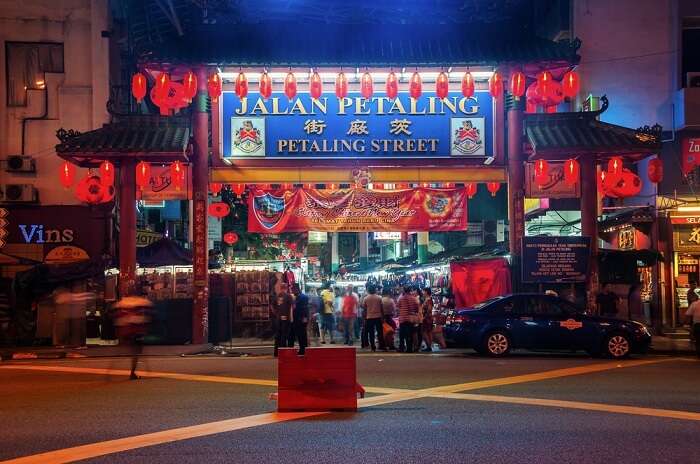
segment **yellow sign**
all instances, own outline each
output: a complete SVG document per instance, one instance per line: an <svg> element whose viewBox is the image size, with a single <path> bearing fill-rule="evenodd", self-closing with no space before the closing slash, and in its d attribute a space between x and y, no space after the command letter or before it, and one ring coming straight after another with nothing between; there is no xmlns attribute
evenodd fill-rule
<svg viewBox="0 0 700 464"><path fill-rule="evenodd" d="M90 258L86 251L81 248L73 246L59 246L48 252L44 260L46 263L55 264L62 264L71 263L79 261L89 260Z"/></svg>
<svg viewBox="0 0 700 464"><path fill-rule="evenodd" d="M162 234L150 231L144 230L137 230L136 237L136 247L145 247L161 239L163 236Z"/></svg>

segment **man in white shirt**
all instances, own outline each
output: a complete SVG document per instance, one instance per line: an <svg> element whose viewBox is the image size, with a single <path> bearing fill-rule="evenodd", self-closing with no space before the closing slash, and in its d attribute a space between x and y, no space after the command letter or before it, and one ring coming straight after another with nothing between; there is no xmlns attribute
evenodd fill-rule
<svg viewBox="0 0 700 464"><path fill-rule="evenodd" d="M689 320L693 334L693 337L695 341L696 351L700 358L700 300L695 300L697 301L692 302L689 307L685 314Z"/></svg>

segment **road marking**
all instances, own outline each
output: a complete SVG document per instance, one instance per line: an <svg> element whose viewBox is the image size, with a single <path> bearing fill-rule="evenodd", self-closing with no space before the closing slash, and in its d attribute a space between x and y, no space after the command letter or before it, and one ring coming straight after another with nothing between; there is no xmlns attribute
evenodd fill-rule
<svg viewBox="0 0 700 464"><path fill-rule="evenodd" d="M637 415L695 421L700 421L700 413L674 410L607 404L560 400L505 396L495 395L472 394L458 393L443 393L438 397L453 399L492 402L513 404L528 405L552 407L614 413Z"/></svg>
<svg viewBox="0 0 700 464"><path fill-rule="evenodd" d="M125 451L177 441L277 423L329 414L328 412L301 412L297 413L269 413L178 428L135 436L111 440L32 455L1 462L4 464L58 464L93 458Z"/></svg>

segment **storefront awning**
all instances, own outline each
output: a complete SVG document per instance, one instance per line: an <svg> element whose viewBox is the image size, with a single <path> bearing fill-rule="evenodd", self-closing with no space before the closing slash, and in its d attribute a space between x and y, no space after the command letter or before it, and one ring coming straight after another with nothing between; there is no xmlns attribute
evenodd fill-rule
<svg viewBox="0 0 700 464"><path fill-rule="evenodd" d="M95 130L83 133L61 129L56 134L61 142L56 147L56 151L60 157L70 160L81 166L89 166L108 158L117 164L121 158L143 158L145 154L150 162L171 162L177 159L186 162L191 132L189 118L168 117L149 115L129 115Z"/></svg>
<svg viewBox="0 0 700 464"><path fill-rule="evenodd" d="M528 140L532 148L532 158L541 158L559 160L567 159L577 155L592 155L604 158L615 155L622 155L633 160L642 159L661 150L661 126L633 129L604 122L597 120L598 116L608 108L608 101L606 97L600 97L603 105L600 111L582 112L548 113L526 114L524 120L524 129Z"/></svg>

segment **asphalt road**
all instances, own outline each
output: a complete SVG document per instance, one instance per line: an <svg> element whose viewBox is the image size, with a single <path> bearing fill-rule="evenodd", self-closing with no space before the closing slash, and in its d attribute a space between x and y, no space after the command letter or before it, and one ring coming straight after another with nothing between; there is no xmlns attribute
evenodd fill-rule
<svg viewBox="0 0 700 464"><path fill-rule="evenodd" d="M575 355L518 354L500 361L457 352L434 354L358 354L358 379L370 392L357 413L326 413L306 417L272 414L277 404L267 397L275 391L276 361L268 356L241 358L203 357L147 357L140 363L145 378L130 382L124 374L129 362L124 358L0 362L0 461L29 456L23 462L66 462L85 458L83 462L300 463L466 463L670 462L681 463L700 462L700 362L690 357L645 356L626 361L601 360Z"/></svg>

